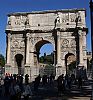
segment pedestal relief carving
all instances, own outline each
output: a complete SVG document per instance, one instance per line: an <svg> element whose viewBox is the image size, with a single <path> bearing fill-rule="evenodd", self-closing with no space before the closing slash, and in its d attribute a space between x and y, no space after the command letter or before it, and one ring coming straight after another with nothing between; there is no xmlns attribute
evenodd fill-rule
<svg viewBox="0 0 93 100"><path fill-rule="evenodd" d="M53 45L55 41L54 42L54 37L50 36L45 36L44 39L52 43Z"/></svg>

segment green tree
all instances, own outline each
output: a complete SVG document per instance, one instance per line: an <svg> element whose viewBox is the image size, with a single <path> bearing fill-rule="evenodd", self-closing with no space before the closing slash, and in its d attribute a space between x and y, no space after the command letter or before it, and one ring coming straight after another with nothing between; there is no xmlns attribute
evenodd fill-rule
<svg viewBox="0 0 93 100"><path fill-rule="evenodd" d="M92 70L92 58L89 62L89 60L87 61L88 63L88 69L91 70Z"/></svg>
<svg viewBox="0 0 93 100"><path fill-rule="evenodd" d="M41 56L39 59L40 64L41 63L44 63L44 56Z"/></svg>
<svg viewBox="0 0 93 100"><path fill-rule="evenodd" d="M1 67L5 66L5 59L3 55L1 53L0 55L0 66L3 66Z"/></svg>
<svg viewBox="0 0 93 100"><path fill-rule="evenodd" d="M46 54L45 52L43 57L42 55L39 59L40 64L41 63L52 64L54 63L53 54L52 52L50 55L46 55Z"/></svg>
<svg viewBox="0 0 93 100"><path fill-rule="evenodd" d="M71 62L68 66L68 69L72 71L76 68L76 61Z"/></svg>

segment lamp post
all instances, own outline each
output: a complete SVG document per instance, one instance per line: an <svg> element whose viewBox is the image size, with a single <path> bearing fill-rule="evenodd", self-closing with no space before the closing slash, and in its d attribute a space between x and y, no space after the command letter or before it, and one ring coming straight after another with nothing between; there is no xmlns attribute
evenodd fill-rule
<svg viewBox="0 0 93 100"><path fill-rule="evenodd" d="M91 43L92 55L92 81L93 79L93 43L92 45L93 41L93 27L92 29L93 25L93 13L92 15L93 11L93 4L92 0L90 0L90 13L91 25ZM91 99L89 100L93 100L93 82L92 84L92 92Z"/></svg>

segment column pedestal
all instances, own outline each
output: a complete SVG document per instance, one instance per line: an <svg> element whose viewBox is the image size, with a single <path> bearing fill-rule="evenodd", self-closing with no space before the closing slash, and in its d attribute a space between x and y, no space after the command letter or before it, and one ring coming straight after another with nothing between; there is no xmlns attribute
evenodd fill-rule
<svg viewBox="0 0 93 100"><path fill-rule="evenodd" d="M13 74L18 74L18 67L11 67L11 66L6 64L5 67L5 75L6 73Z"/></svg>
<svg viewBox="0 0 93 100"><path fill-rule="evenodd" d="M29 81L31 82L35 80L35 79L39 74L39 68L37 67L32 66L28 67L25 67L24 75L28 74L29 76Z"/></svg>

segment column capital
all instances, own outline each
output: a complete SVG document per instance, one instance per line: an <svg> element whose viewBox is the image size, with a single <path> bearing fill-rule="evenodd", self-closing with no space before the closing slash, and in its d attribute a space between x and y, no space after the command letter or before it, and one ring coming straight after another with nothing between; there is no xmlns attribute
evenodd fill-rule
<svg viewBox="0 0 93 100"><path fill-rule="evenodd" d="M57 30L57 35L60 35L60 30Z"/></svg>
<svg viewBox="0 0 93 100"><path fill-rule="evenodd" d="M78 35L81 36L82 36L82 30L78 30Z"/></svg>
<svg viewBox="0 0 93 100"><path fill-rule="evenodd" d="M7 36L9 38L11 38L12 34L11 36L11 33L8 33Z"/></svg>
<svg viewBox="0 0 93 100"><path fill-rule="evenodd" d="M26 37L29 38L30 37L30 33L26 33Z"/></svg>

